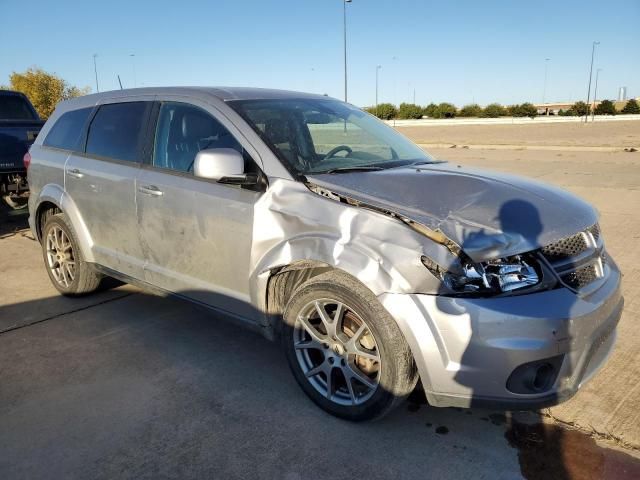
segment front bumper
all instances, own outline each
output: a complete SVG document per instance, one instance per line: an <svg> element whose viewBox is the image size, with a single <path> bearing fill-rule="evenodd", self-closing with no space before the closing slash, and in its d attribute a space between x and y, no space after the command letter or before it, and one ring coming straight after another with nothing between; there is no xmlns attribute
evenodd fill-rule
<svg viewBox="0 0 640 480"><path fill-rule="evenodd" d="M615 343L616 327L621 315L624 301L621 294L619 270L615 266L609 270L607 279L597 290L586 295L576 294L565 288L518 296L474 299L414 294L381 294L379 299L397 322L412 350L429 403L435 406L489 406L495 408L518 409L539 408L559 403L571 397L605 362ZM516 393L507 387L508 380L517 368L530 362L545 361L545 359L557 359L557 369L551 383L538 391L527 393Z"/></svg>

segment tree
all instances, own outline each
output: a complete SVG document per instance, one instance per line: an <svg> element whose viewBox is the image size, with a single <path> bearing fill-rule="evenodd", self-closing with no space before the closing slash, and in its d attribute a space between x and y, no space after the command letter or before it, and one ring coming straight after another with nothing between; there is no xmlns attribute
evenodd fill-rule
<svg viewBox="0 0 640 480"><path fill-rule="evenodd" d="M423 110L420 106L413 104L406 103L402 103L399 107L398 112L398 118L403 119L421 119L423 115Z"/></svg>
<svg viewBox="0 0 640 480"><path fill-rule="evenodd" d="M501 105L497 103L493 103L486 106L483 112L483 117L495 118L507 115L507 110Z"/></svg>
<svg viewBox="0 0 640 480"><path fill-rule="evenodd" d="M84 95L90 92L90 87L81 88L70 85L63 79L54 74L48 73L37 67L32 67L22 73L14 72L9 76L10 82L9 89L18 91L24 93L30 100L41 118L46 119L51 115L57 105L60 101Z"/></svg>
<svg viewBox="0 0 640 480"><path fill-rule="evenodd" d="M381 103L380 105L365 108L365 112L366 111L379 118L385 120L396 118L398 112L395 106L390 103Z"/></svg>
<svg viewBox="0 0 640 480"><path fill-rule="evenodd" d="M635 99L630 99L626 104L622 110L621 113L626 114L640 114L640 107Z"/></svg>
<svg viewBox="0 0 640 480"><path fill-rule="evenodd" d="M436 110L436 114L435 118L454 118L457 113L457 109L452 103L443 102L438 105Z"/></svg>
<svg viewBox="0 0 640 480"><path fill-rule="evenodd" d="M436 118L438 106L433 103L431 103L425 107L423 111L423 114L428 117L432 118Z"/></svg>
<svg viewBox="0 0 640 480"><path fill-rule="evenodd" d="M469 104L462 107L458 112L458 116L463 117L481 117L483 113L482 108L477 104Z"/></svg>
<svg viewBox="0 0 640 480"><path fill-rule="evenodd" d="M535 106L530 103L526 102L518 105L512 105L507 108L508 114L514 117L528 117L535 118L537 115L537 110Z"/></svg>
<svg viewBox="0 0 640 480"><path fill-rule="evenodd" d="M594 111L595 115L616 115L617 113L615 106L613 102L609 100L602 100L596 107Z"/></svg>
<svg viewBox="0 0 640 480"><path fill-rule="evenodd" d="M591 107L584 102L583 101L579 101L575 103L574 104L569 110L571 110L575 116L582 116L589 115L591 111Z"/></svg>

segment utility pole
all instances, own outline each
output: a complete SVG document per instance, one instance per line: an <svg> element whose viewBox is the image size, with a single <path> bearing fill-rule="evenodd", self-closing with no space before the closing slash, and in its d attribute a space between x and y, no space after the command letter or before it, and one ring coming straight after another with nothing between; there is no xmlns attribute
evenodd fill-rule
<svg viewBox="0 0 640 480"><path fill-rule="evenodd" d="M397 81L397 60L398 60L396 56L392 57L393 80L393 101L394 105L398 105L397 96L397 87L396 89L397 84L396 79Z"/></svg>
<svg viewBox="0 0 640 480"><path fill-rule="evenodd" d="M588 92L586 104L589 105L590 97L590 91L592 78L592 74L594 59L595 49L596 45L598 45L601 43L598 41L593 41L592 48L592 52L590 70L588 88ZM585 124L588 120L588 111L585 116Z"/></svg>
<svg viewBox="0 0 640 480"><path fill-rule="evenodd" d="M377 65L376 68L376 81L375 98L376 112L376 116L378 116L378 74L380 69L382 68L381 65Z"/></svg>
<svg viewBox="0 0 640 480"><path fill-rule="evenodd" d="M594 91L594 97L592 111L592 122L594 122L595 118L595 112L597 97L598 80L600 71L603 69L599 68L598 68L596 72L596 77Z"/></svg>
<svg viewBox="0 0 640 480"><path fill-rule="evenodd" d="M544 79L543 89L542 104L544 105L546 101L546 89L547 83L548 63L550 59L551 58L545 58L545 62ZM548 115L548 108L545 107L544 106L545 110L545 114Z"/></svg>
<svg viewBox="0 0 640 480"><path fill-rule="evenodd" d="M347 102L348 95L347 80L347 33L346 10L346 4L352 2L352 0L343 0L343 35L344 57L344 101Z"/></svg>
<svg viewBox="0 0 640 480"><path fill-rule="evenodd" d="M98 55L97 54L93 54L94 71L95 75L96 88L96 92L99 93L99 88L98 79L97 68L96 59Z"/></svg>
<svg viewBox="0 0 640 480"><path fill-rule="evenodd" d="M133 71L134 81L134 88L137 87L137 78L136 71L135 58L135 54L131 53L133 54L129 54L129 58L130 56L132 60Z"/></svg>

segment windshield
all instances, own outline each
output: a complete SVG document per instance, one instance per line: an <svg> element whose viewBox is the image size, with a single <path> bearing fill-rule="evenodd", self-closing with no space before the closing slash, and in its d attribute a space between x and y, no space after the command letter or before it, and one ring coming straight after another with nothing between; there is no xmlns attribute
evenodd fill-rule
<svg viewBox="0 0 640 480"><path fill-rule="evenodd" d="M283 100L257 100L233 101L229 103L254 129L285 164L293 171L300 174L329 173L357 170L375 170L413 164L430 163L436 162L417 146L385 124L354 106L333 99L287 99Z"/></svg>

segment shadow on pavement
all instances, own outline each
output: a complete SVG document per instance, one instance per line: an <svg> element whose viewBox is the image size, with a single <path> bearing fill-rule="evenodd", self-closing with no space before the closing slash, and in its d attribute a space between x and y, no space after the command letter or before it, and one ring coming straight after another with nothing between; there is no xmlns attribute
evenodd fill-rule
<svg viewBox="0 0 640 480"><path fill-rule="evenodd" d="M425 407L415 412L408 403L378 422L355 424L339 420L318 409L299 389L278 346L215 315L178 300L139 293L33 325L0 334L0 477L63 478L205 477L218 474L226 478L386 478L457 477L513 478L520 472L515 452L504 439L504 426L484 422L485 413ZM37 300L40 305L55 298ZM8 311L0 306L0 318ZM24 309L35 308L26 301Z"/></svg>
<svg viewBox="0 0 640 480"><path fill-rule="evenodd" d="M28 212L26 209L16 210L12 210L8 207L0 200L0 239L19 233L23 232L27 233L29 228L28 223Z"/></svg>

